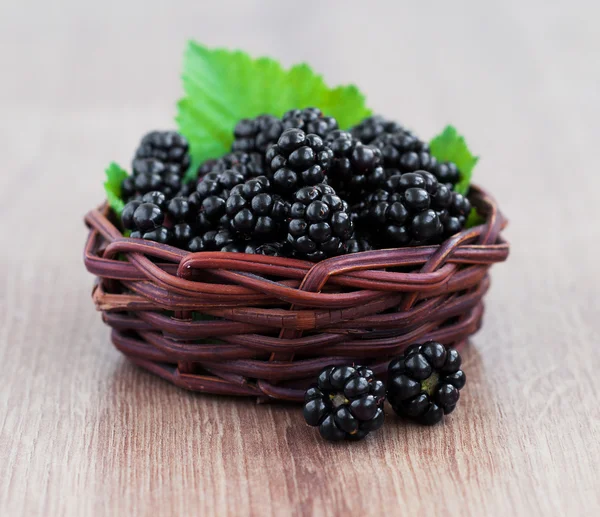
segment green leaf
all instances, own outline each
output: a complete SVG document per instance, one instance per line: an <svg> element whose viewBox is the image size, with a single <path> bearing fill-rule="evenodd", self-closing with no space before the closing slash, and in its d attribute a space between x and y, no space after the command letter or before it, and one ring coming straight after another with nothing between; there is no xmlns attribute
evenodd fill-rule
<svg viewBox="0 0 600 517"><path fill-rule="evenodd" d="M121 197L121 183L128 175L126 171L113 161L105 171L106 179L104 186L107 199L110 207L120 216L125 204Z"/></svg>
<svg viewBox="0 0 600 517"><path fill-rule="evenodd" d="M467 228L471 228L482 224L485 222L485 218L477 212L476 208L473 207L471 210L467 219L465 227Z"/></svg>
<svg viewBox="0 0 600 517"><path fill-rule="evenodd" d="M430 143L431 154L439 161L450 161L456 164L461 174L461 179L454 189L458 192L464 195L467 193L470 184L473 169L479 158L473 155L470 151L463 136L461 136L453 126L448 125L440 134L432 139Z"/></svg>
<svg viewBox="0 0 600 517"><path fill-rule="evenodd" d="M364 95L353 85L328 88L321 75L316 74L307 64L298 64L286 70L274 59L264 57L253 59L246 52L221 49L209 49L195 42L189 42L184 57L182 77L185 95L178 103L177 121L180 132L184 134L190 143L192 164L186 176L187 181L195 178L198 165L207 159L219 157L229 152L233 139L233 130L239 119L256 117L261 114L283 115L287 110L312 106L320 108L325 114L336 117L342 129L349 128L371 114L370 110L366 107Z"/></svg>

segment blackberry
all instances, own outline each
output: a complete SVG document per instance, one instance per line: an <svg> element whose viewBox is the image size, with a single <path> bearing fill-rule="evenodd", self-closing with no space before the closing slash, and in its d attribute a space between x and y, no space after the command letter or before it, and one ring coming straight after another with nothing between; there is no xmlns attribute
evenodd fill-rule
<svg viewBox="0 0 600 517"><path fill-rule="evenodd" d="M426 170L428 170L435 175L439 182L445 184L454 185L459 182L460 178L460 173L456 165L452 162L439 162L431 166Z"/></svg>
<svg viewBox="0 0 600 517"><path fill-rule="evenodd" d="M374 140L381 135L388 133L407 132L400 124L385 119L379 115L375 115L365 119L351 130L352 135L364 144L370 144Z"/></svg>
<svg viewBox="0 0 600 517"><path fill-rule="evenodd" d="M326 147L321 137L315 134L308 134L300 129L286 129L276 143L269 148L266 154L266 159L272 173L272 180L275 190L282 194L291 194L303 186L311 186L325 182L325 177L334 153Z"/></svg>
<svg viewBox="0 0 600 517"><path fill-rule="evenodd" d="M276 142L284 129L284 123L278 118L271 115L264 114L252 119L243 119L238 122L234 130L234 141L232 145L232 150L247 153L258 151L260 153L264 153L270 145Z"/></svg>
<svg viewBox="0 0 600 517"><path fill-rule="evenodd" d="M211 172L223 172L227 170L232 170L242 174L245 179L262 175L265 175L264 153L235 151L225 155L218 159L208 160L201 165L198 171L198 178L202 178L207 174Z"/></svg>
<svg viewBox="0 0 600 517"><path fill-rule="evenodd" d="M226 201L229 196L231 189L237 185L242 184L245 180L244 174L238 171L232 170L227 170L222 172L211 172L204 176L198 184L196 188L196 192L189 196L188 201L196 209L197 215L196 223L199 231L203 232L217 229L219 225L226 225Z"/></svg>
<svg viewBox="0 0 600 517"><path fill-rule="evenodd" d="M220 229L218 230L210 230L194 237L188 242L188 249L193 252L206 251L215 251L220 250L235 242L234 235L228 229Z"/></svg>
<svg viewBox="0 0 600 517"><path fill-rule="evenodd" d="M328 173L328 181L340 194L351 199L358 199L366 191L372 191L382 186L386 177L382 165L383 161L380 149L374 146L364 145L356 139L347 131L336 130L329 133L326 139L326 146L334 153Z"/></svg>
<svg viewBox="0 0 600 517"><path fill-rule="evenodd" d="M432 425L442 420L444 414L449 414L454 410L460 396L459 391L464 387L466 380L464 372L460 369L461 363L461 357L455 349L446 347L438 342L429 341L421 345L412 345L399 357L391 362L388 369L388 383L387 392L388 400L396 413L400 416L415 420L421 424Z"/></svg>
<svg viewBox="0 0 600 517"><path fill-rule="evenodd" d="M235 186L231 191L226 203L226 214L230 222L230 228L244 237L256 239L262 241L277 238L282 231L290 210L290 204L277 195L273 194L269 180L264 176L249 180L242 184Z"/></svg>
<svg viewBox="0 0 600 517"><path fill-rule="evenodd" d="M237 241L230 243L221 248L221 251L226 252L242 253L263 255L270 256L284 256L283 250L284 248L284 244L280 242L264 243L259 243L255 241Z"/></svg>
<svg viewBox="0 0 600 517"><path fill-rule="evenodd" d="M171 241L172 237L172 231L163 225L165 218L163 210L165 202L164 194L157 192L152 192L145 195L143 200L134 200L127 203L122 212L121 217L122 223L125 229L131 230L130 238L141 238L161 243L167 243ZM156 203L151 202L155 199Z"/></svg>
<svg viewBox="0 0 600 517"><path fill-rule="evenodd" d="M288 230L287 241L298 255L309 260L316 261L345 253L347 244L353 232L353 224L346 207L341 199L336 195L335 191L331 186L323 184L310 187L303 187L295 193L290 212L291 219L288 224Z"/></svg>
<svg viewBox="0 0 600 517"><path fill-rule="evenodd" d="M142 232L148 232L156 229L160 227L164 220L164 214L160 208L160 207L152 203L141 203L135 210L133 214L133 220L136 229Z"/></svg>
<svg viewBox="0 0 600 517"><path fill-rule="evenodd" d="M153 131L143 137L135 155L133 168L136 169L135 164L137 160L154 159L168 166L169 172L173 172L181 177L185 174L190 164L189 147L187 140L180 133L173 131Z"/></svg>
<svg viewBox="0 0 600 517"><path fill-rule="evenodd" d="M304 417L308 425L318 427L321 435L325 440L336 441L346 439L359 440L365 437L369 432L377 430L383 425L385 417L383 406L385 398L385 388L383 383L375 378L373 372L369 368L361 366L332 366L324 369L318 377L317 383L309 388L305 394L303 411Z"/></svg>
<svg viewBox="0 0 600 517"><path fill-rule="evenodd" d="M372 250L373 248L369 241L363 236L355 234L346 242L346 253L355 253Z"/></svg>
<svg viewBox="0 0 600 517"><path fill-rule="evenodd" d="M433 207L438 211L438 215L443 228L443 235L445 239L459 232L464 228L468 216L471 210L471 205L468 199L459 193L450 190L448 186L444 185L439 185L437 194L433 199Z"/></svg>
<svg viewBox="0 0 600 517"><path fill-rule="evenodd" d="M166 208L171 221L175 223L190 222L194 215L192 206L190 203L188 198L182 196L180 197L176 197L170 200Z"/></svg>
<svg viewBox="0 0 600 517"><path fill-rule="evenodd" d="M385 133L376 138L371 144L378 147L381 151L385 168L390 169L392 173L396 172L413 172L417 170L426 170L437 165L437 161L429 152L429 148L427 144L416 137L413 133L406 131L400 131L393 133Z"/></svg>
<svg viewBox="0 0 600 517"><path fill-rule="evenodd" d="M374 235L380 246L401 246L421 244L436 242L443 234L444 228L440 220L439 213L432 208L436 206L439 185L435 177L426 171L419 171L414 173L396 174L386 180L384 189L379 190L369 196L366 204L359 216L360 220L359 224L374 230Z"/></svg>
<svg viewBox="0 0 600 517"><path fill-rule="evenodd" d="M284 129L294 128L301 129L308 134L315 134L323 138L327 136L332 131L337 129L338 125L337 121L334 117L326 116L317 108L313 107L308 107L303 109L294 109L286 112L282 118Z"/></svg>

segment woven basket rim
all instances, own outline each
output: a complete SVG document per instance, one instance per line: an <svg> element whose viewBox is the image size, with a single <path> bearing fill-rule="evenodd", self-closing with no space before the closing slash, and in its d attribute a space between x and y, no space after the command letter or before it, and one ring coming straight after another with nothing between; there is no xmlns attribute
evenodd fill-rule
<svg viewBox="0 0 600 517"><path fill-rule="evenodd" d="M303 382L324 366L365 360L379 373L384 372L389 358L416 340L433 339L460 344L479 328L483 311L482 299L489 286L488 267L507 258L510 245L499 235L508 222L492 197L476 185L471 187L469 199L486 220L481 225L462 231L438 245L368 251L336 257L316 263L295 259L225 252L189 252L167 245L125 237L111 220L111 211L105 202L84 217L90 230L84 252L85 266L98 278L92 296L106 323L113 328L112 339L115 346L137 364L175 384L188 389L220 394L245 395L300 401ZM196 312L217 320L194 320ZM206 340L217 339L218 346Z"/></svg>

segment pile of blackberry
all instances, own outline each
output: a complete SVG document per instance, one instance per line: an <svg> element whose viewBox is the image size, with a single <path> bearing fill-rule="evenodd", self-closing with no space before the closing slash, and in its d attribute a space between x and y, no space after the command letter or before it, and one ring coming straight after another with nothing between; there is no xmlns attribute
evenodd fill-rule
<svg viewBox="0 0 600 517"><path fill-rule="evenodd" d="M206 161L198 168L196 181L184 184L183 179L190 166L189 147L185 137L173 131L153 131L143 138L134 156L131 175L122 182L122 196L127 203L122 214L122 225L133 236L192 251L223 251L283 256L318 261L344 254L385 248L439 243L463 229L471 207L467 199L453 190L461 175L454 163L439 163L430 153L427 144L401 125L378 116L369 117L349 131L339 130L337 120L315 108L289 110L281 118L266 114L242 120L235 126L231 151L220 157Z"/></svg>

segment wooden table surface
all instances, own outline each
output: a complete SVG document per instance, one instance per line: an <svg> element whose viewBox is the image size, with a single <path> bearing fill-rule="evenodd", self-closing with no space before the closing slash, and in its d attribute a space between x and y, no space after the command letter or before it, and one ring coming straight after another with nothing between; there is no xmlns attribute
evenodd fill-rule
<svg viewBox="0 0 600 517"><path fill-rule="evenodd" d="M2 2L0 9L0 150L0 362L0 516L253 515L410 515L415 516L600 515L600 361L599 167L600 67L597 2L454 2L445 4L390 2L216 2L64 2ZM396 421L390 413L384 429L358 444L331 445L321 441L294 407L256 404L251 400L195 395L176 388L130 365L113 347L90 298L92 280L82 265L83 214L102 199L103 168L112 160L127 164L141 135L149 129L171 127L184 42L188 37L276 56L286 63L308 60L333 83L357 82L368 95L371 106L430 137L448 122L454 123L481 157L475 180L494 193L511 222L506 234L512 245L510 260L494 269L484 326L464 353L468 382L458 410L442 425L425 429Z"/></svg>

